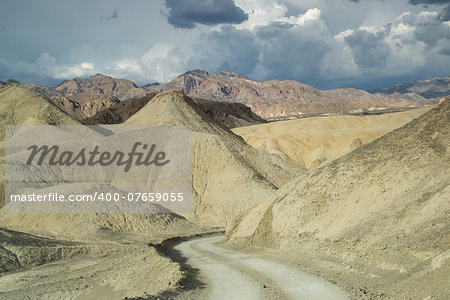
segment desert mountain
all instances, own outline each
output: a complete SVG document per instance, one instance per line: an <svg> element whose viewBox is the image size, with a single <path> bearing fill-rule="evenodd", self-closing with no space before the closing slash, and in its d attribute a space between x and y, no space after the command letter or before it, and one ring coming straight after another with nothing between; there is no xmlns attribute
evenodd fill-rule
<svg viewBox="0 0 450 300"><path fill-rule="evenodd" d="M266 123L266 121L252 112L249 108L242 104L238 103L219 102L201 99L193 99L204 111L208 115L213 119L226 127L231 128L256 124ZM124 122L148 103L155 95L154 93L150 93L143 97L129 99L99 111L93 116L82 121L87 124L118 124Z"/></svg>
<svg viewBox="0 0 450 300"><path fill-rule="evenodd" d="M229 128L233 128L237 127L253 125L258 124L267 123L267 121L259 116L252 112L250 108L243 104L238 103L221 102L196 98L193 100L213 119L225 126Z"/></svg>
<svg viewBox="0 0 450 300"><path fill-rule="evenodd" d="M51 88L44 85L34 84L24 84L25 87L47 98L52 102L77 120L80 120L91 117L101 110L111 107L113 105L120 103L121 100L115 96L103 94L103 92L99 93L95 90L88 90L87 88L85 92L70 93L63 89L59 90L55 88ZM72 81L78 80L77 78ZM89 78L84 80L89 80Z"/></svg>
<svg viewBox="0 0 450 300"><path fill-rule="evenodd" d="M0 81L0 86L11 84L20 84L20 82L14 79L9 79L5 81Z"/></svg>
<svg viewBox="0 0 450 300"><path fill-rule="evenodd" d="M435 98L442 97L446 96L450 94L450 77L440 77L422 80L414 81L410 83L402 84L398 84L392 87L376 89L369 91L375 93L382 93L390 95L395 93L404 94L411 94L411 93L422 96L426 98Z"/></svg>
<svg viewBox="0 0 450 300"><path fill-rule="evenodd" d="M112 231L125 232L141 231L156 235L170 234L176 232L188 231L196 227L181 217L175 214L155 214L151 215L114 213L106 214L60 214L56 213L38 214L15 214L7 213L1 209L4 205L4 172L0 177L0 227L5 227L12 230L47 236L56 236L60 238L79 239L90 239L95 240L97 232L107 229ZM73 118L42 96L20 85L8 85L0 87L0 125L57 125L81 125L81 123ZM0 159L0 167L4 170L4 150ZM0 138L0 144L4 144L4 131ZM85 187L81 185L79 190L81 194Z"/></svg>
<svg viewBox="0 0 450 300"><path fill-rule="evenodd" d="M49 98L49 101L53 103L67 113L77 120L81 120L86 118L91 117L100 111L108 108L117 104L121 103L119 99L114 96L110 96L99 94L92 94L80 93L67 96L54 96Z"/></svg>
<svg viewBox="0 0 450 300"><path fill-rule="evenodd" d="M34 124L49 125L61 124L62 125L74 125L79 123L59 108L40 95L29 90L28 89L16 84L11 84L0 87L0 123L2 126L9 125L30 125Z"/></svg>
<svg viewBox="0 0 450 300"><path fill-rule="evenodd" d="M217 73L209 73L200 69L185 73L167 84L146 87L147 90L157 93L166 90L179 90L192 97L218 101L242 103L250 107L252 111L264 118L272 118L286 116L293 116L305 113L325 113L348 112L359 109L383 108L423 103L423 98L419 96L414 98L401 96L395 97L382 94L371 94L367 92L355 89L339 89L322 91L296 81L287 80L283 81L272 80L268 81L257 81L232 72L224 71Z"/></svg>
<svg viewBox="0 0 450 300"><path fill-rule="evenodd" d="M153 93L149 93L144 97L134 98L128 99L116 104L112 105L108 108L101 110L92 116L83 120L83 123L90 124L119 124L124 122L127 120L138 111L147 104L149 100L153 98L156 95Z"/></svg>
<svg viewBox="0 0 450 300"><path fill-rule="evenodd" d="M245 141L254 147L284 158L289 158L296 161L306 168L313 169L325 163L342 156L356 148L368 143L388 132L400 127L429 110L431 108L420 108L403 112L375 115L345 115L307 118L273 122L265 124L235 128L233 132L243 137Z"/></svg>
<svg viewBox="0 0 450 300"><path fill-rule="evenodd" d="M144 89L140 88L133 82L125 79L118 79L99 74L96 74L85 79L77 78L70 80L65 80L53 89L65 95L75 94L79 93L100 94L118 97L121 101L123 100L136 97L141 97L145 96L146 92Z"/></svg>
<svg viewBox="0 0 450 300"><path fill-rule="evenodd" d="M327 165L310 172L289 183L265 201L243 214L228 235L231 240L257 246L278 248L284 251L312 253L316 255L327 255L341 260L356 272L378 285L378 289L388 286L383 292L387 298L407 298L408 294L420 299L435 294L440 299L447 299L450 295L446 282L450 269L450 204L450 101L447 100L428 112L407 124L357 149ZM373 278L370 274L380 274Z"/></svg>
<svg viewBox="0 0 450 300"><path fill-rule="evenodd" d="M168 125L189 126L193 132L193 159L192 163L193 173L193 202L195 219L202 224L215 225L228 225L234 217L267 197L289 180L297 172L302 173L303 169L292 162L286 162L263 151L255 149L248 145L238 136L233 133L227 128L213 119L193 100L180 92L168 91L160 94L153 98L140 110L123 124L144 125Z"/></svg>

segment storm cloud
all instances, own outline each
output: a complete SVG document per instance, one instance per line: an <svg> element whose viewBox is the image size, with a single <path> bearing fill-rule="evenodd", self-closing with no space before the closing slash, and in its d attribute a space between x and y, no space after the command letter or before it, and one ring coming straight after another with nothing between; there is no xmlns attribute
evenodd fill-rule
<svg viewBox="0 0 450 300"><path fill-rule="evenodd" d="M440 20L444 22L449 21L450 21L450 4L448 4L443 10L441 14L440 15Z"/></svg>
<svg viewBox="0 0 450 300"><path fill-rule="evenodd" d="M170 24L178 28L195 28L197 24L209 25L226 24L238 24L248 19L248 15L231 0L166 0L164 5L169 9L167 19Z"/></svg>
<svg viewBox="0 0 450 300"><path fill-rule="evenodd" d="M407 0L364 0L351 4L349 0L250 0L200 1L188 0L142 1L107 0L67 2L55 7L52 0L28 1L29 10L23 11L23 0L7 0L0 11L0 37L4 42L0 48L0 81L14 78L22 82L54 85L65 79L88 76L98 73L132 80L141 85L156 81L166 82L187 71L198 68L211 72L218 72L225 69L259 80L284 79L296 80L320 88L351 87L367 89L392 85L392 79L404 81L449 75L450 69L450 37L447 5L410 5ZM27 23L19 22L26 17Z"/></svg>
<svg viewBox="0 0 450 300"><path fill-rule="evenodd" d="M390 53L390 49L388 45L385 40L387 33L383 32L372 33L365 30L355 30L352 34L345 37L345 40L351 48L356 64L362 68L377 68L382 67L386 65L387 59Z"/></svg>

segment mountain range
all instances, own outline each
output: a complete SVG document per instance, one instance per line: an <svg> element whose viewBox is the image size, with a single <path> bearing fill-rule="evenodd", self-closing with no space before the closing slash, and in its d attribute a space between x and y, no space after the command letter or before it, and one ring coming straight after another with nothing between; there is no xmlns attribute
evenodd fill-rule
<svg viewBox="0 0 450 300"><path fill-rule="evenodd" d="M36 84L25 84L26 87L50 99L60 107L66 107L71 115L78 119L91 117L100 110L112 106L117 100L122 101L132 98L144 97L148 93L158 93L168 90L176 90L181 91L192 98L223 102L245 104L256 114L266 119L275 119L295 117L312 114L327 114L360 112L386 109L396 107L420 106L438 103L434 97L448 96L450 89L450 77L443 77L414 82L385 89L373 90L369 92L352 88L343 88L328 90L320 90L302 83L291 80L280 81L276 80L265 81L259 80L253 80L245 76L227 71L216 73L211 73L201 70L195 70L184 73L170 82L163 84L154 83L139 87L133 81L97 74L84 79L80 78L65 80L53 88ZM81 103L73 96L79 94L98 94L115 98L100 98L92 101L101 103L91 104ZM0 84L17 83L13 80L9 80Z"/></svg>
<svg viewBox="0 0 450 300"><path fill-rule="evenodd" d="M375 93L382 93L390 95L398 93L403 94L413 93L422 96L426 98L433 98L442 97L446 96L450 94L450 77L438 77L436 78L414 81L410 83L402 84L398 84L392 87L375 89L368 92Z"/></svg>
<svg viewBox="0 0 450 300"><path fill-rule="evenodd" d="M348 113L356 110L379 109L403 106L421 105L431 102L418 94L409 93L405 95L398 93L394 95L388 95L381 93L372 93L352 88L344 88L329 90L319 90L300 82L289 80L281 81L275 80L265 81L253 80L247 77L228 71L224 71L217 73L211 73L201 70L194 70L181 75L169 83L158 85L146 86L145 89L157 93L167 90L179 90L192 97L227 102L235 102L242 103L248 106L257 114L267 119L315 113ZM449 84L446 83L448 89Z"/></svg>

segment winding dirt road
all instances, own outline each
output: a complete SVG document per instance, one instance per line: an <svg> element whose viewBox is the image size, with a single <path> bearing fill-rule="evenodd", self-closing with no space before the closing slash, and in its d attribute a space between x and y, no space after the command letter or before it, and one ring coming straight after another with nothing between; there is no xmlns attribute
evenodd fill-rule
<svg viewBox="0 0 450 300"><path fill-rule="evenodd" d="M344 292L335 286L323 280L286 265L257 256L223 248L217 244L224 237L208 237L184 242L174 247L185 257L188 258L187 263L193 267L199 269L201 274L201 280L205 282L206 288L198 292L196 296L201 299L304 299L318 299L322 300L331 299L336 300L349 298Z"/></svg>

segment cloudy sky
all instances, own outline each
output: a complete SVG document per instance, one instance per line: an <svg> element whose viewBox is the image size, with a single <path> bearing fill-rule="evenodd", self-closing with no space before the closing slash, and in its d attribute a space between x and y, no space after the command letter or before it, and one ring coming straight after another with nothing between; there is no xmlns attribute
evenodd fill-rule
<svg viewBox="0 0 450 300"><path fill-rule="evenodd" d="M367 89L392 85L398 83L450 74L450 0L126 0L2 0L0 15L0 80L14 78L25 83L34 82L54 86L63 79L88 76L97 73L130 79L139 84L168 81L189 70L198 68L213 72L229 70L257 79L297 80L319 88L352 87Z"/></svg>

